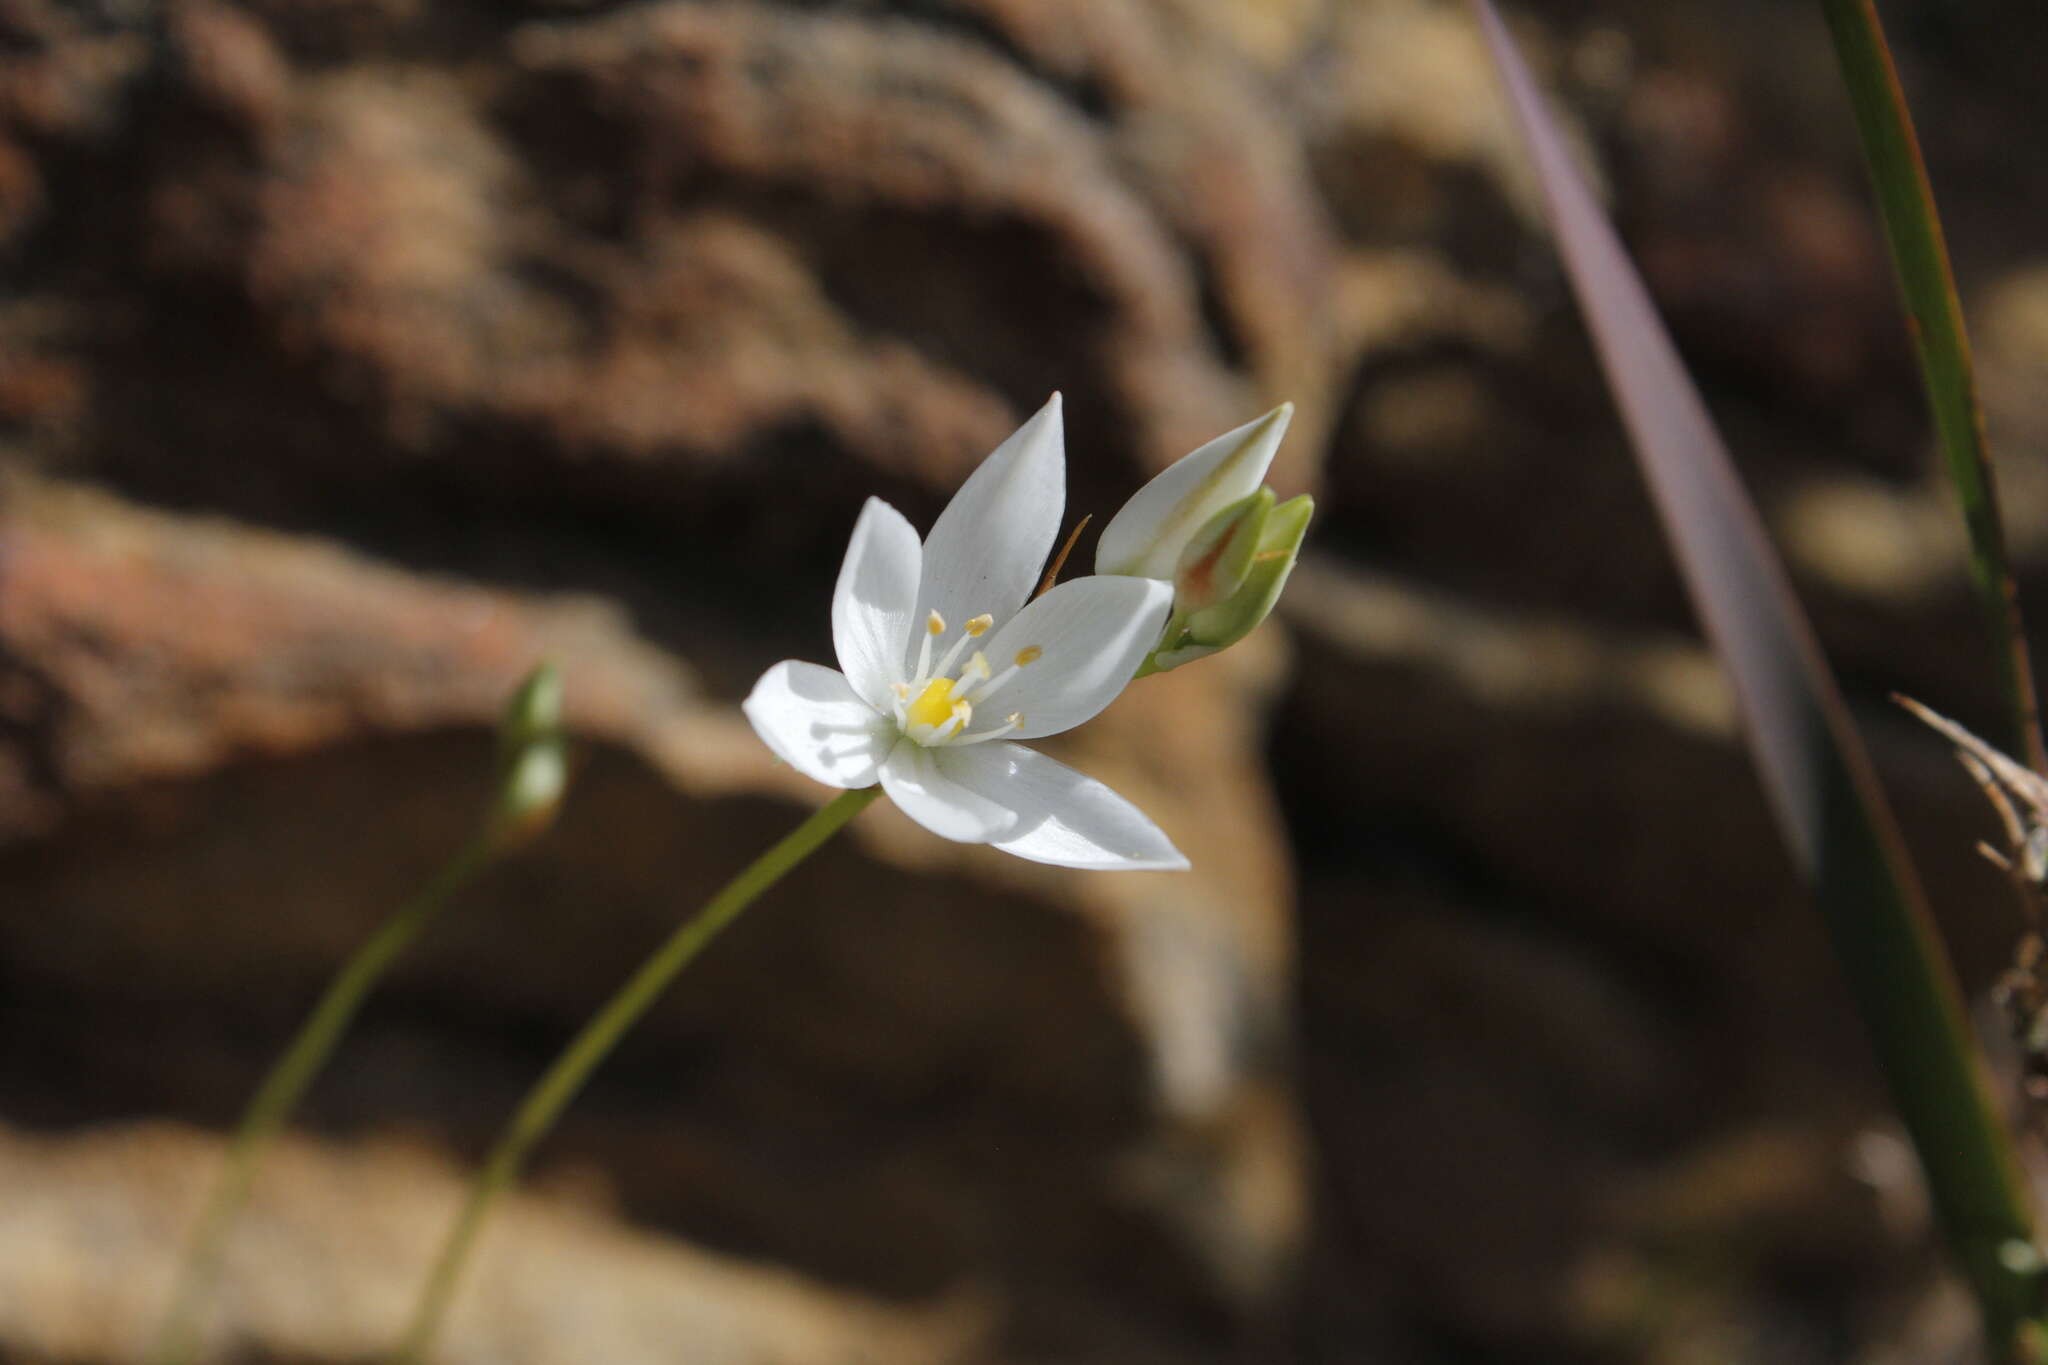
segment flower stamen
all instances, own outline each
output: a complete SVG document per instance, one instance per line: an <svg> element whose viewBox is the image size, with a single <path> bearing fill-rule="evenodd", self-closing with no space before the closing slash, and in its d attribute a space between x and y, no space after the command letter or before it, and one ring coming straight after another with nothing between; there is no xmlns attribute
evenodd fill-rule
<svg viewBox="0 0 2048 1365"><path fill-rule="evenodd" d="M1044 649L1034 645L1021 650L1017 653L1012 664L1001 673L989 679L985 662L982 673L985 680L981 686L967 696L969 701L978 704L994 694L1022 669L1042 657Z"/></svg>
<svg viewBox="0 0 2048 1365"><path fill-rule="evenodd" d="M973 653L966 667L961 670L956 688L963 695L974 682L985 682L990 676L991 670L986 658L978 649Z"/></svg>
<svg viewBox="0 0 2048 1365"><path fill-rule="evenodd" d="M993 625L993 617L987 613L967 620L963 627L963 636L955 642L931 672L938 675L948 675L961 652L974 640L986 632Z"/></svg>
<svg viewBox="0 0 2048 1365"><path fill-rule="evenodd" d="M1021 712L1014 712L1007 716L1003 725L988 730L960 736L960 743L975 743L999 738L1014 731L1023 723L1024 717Z"/></svg>
<svg viewBox="0 0 2048 1365"><path fill-rule="evenodd" d="M943 617L935 609L930 612L927 620L925 633L920 643L920 651L915 677L926 678L931 674L930 663L931 651L934 640L945 632L945 623Z"/></svg>
<svg viewBox="0 0 2048 1365"><path fill-rule="evenodd" d="M934 664L931 658L934 643L947 632L943 617L935 610L927 616L916 673L910 680L893 685L895 716L903 733L923 745L972 743L1010 733L1022 723L1021 713L1013 713L1002 726L969 734L975 707L1021 669L1044 655L1041 646L1029 646L1017 652L1009 666L996 675L984 653L973 649L955 676L953 671L962 653L995 626L993 615L985 613L969 618L961 627L962 633Z"/></svg>

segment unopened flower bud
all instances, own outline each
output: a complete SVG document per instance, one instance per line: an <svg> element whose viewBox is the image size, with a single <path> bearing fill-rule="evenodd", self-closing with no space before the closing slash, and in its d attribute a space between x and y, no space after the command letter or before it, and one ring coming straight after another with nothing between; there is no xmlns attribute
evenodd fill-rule
<svg viewBox="0 0 2048 1365"><path fill-rule="evenodd" d="M1188 544L1175 577L1175 605L1161 641L1139 673L1163 672L1215 653L1239 641L1269 615L1293 567L1313 511L1313 499L1304 494L1276 506L1271 489L1263 489L1218 513Z"/></svg>
<svg viewBox="0 0 2048 1365"><path fill-rule="evenodd" d="M1275 507L1276 497L1270 488L1263 488L1217 513L1184 547L1173 576L1175 610L1186 615L1218 605L1232 598L1244 581L1259 549L1262 529Z"/></svg>
<svg viewBox="0 0 2048 1365"><path fill-rule="evenodd" d="M1284 404L1261 417L1211 441L1161 472L1134 495L1104 529L1097 544L1096 573L1172 580L1188 545L1220 512L1250 496L1260 487L1293 413L1293 404Z"/></svg>
<svg viewBox="0 0 2048 1365"><path fill-rule="evenodd" d="M501 846L511 846L537 834L552 821L567 785L568 769L565 740L561 723L563 689L559 671L550 663L542 663L529 674L509 700L500 721L498 785L492 814L493 836Z"/></svg>

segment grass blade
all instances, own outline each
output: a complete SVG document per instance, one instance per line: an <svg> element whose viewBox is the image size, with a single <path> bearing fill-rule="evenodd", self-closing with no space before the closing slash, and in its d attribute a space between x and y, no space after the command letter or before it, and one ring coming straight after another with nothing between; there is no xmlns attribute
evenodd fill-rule
<svg viewBox="0 0 2048 1365"><path fill-rule="evenodd" d="M1944 236L1916 134L1873 0L1821 0L1850 98L1904 302L1947 473L1957 495L1969 538L1971 574L1995 654L1995 667L2009 715L2007 747L2039 772L2048 772L2031 664L1986 441L1969 345Z"/></svg>
<svg viewBox="0 0 2048 1365"><path fill-rule="evenodd" d="M1616 234L1595 201L1489 0L1474 0L1518 125L1527 143L1573 287L1698 613L1735 686L1752 754L1796 866L1814 892L1902 1119L1915 1142L1944 1234L1981 1307L2000 1358L2021 1358L2022 1341L2030 1341L2039 1285L2031 1219L2010 1137L1995 1112L1963 1015L1958 987L1883 798L1812 632L1716 431Z"/></svg>

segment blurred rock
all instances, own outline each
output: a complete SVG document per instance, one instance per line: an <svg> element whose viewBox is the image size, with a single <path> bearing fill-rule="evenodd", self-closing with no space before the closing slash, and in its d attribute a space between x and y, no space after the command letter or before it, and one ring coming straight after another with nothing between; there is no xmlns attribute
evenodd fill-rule
<svg viewBox="0 0 2048 1365"><path fill-rule="evenodd" d="M970 1289L924 1305L890 1305L808 1286L785 1274L621 1230L566 1200L519 1196L501 1208L436 1357L449 1362L533 1362L593 1357L622 1365L687 1358L709 1362L940 1362L960 1359L986 1318ZM166 1272L222 1155L219 1144L182 1128L127 1124L63 1142L0 1131L0 1184L10 1211L0 1243L0 1334L11 1358L141 1361L169 1284ZM221 1318L208 1349L213 1357L271 1361L373 1358L389 1348L463 1189L456 1172L416 1151L388 1144L333 1148L287 1139L266 1163L227 1264Z"/></svg>

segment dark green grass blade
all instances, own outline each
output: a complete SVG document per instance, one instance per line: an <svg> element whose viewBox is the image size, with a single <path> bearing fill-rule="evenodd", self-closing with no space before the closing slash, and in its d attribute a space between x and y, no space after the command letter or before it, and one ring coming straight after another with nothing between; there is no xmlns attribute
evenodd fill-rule
<svg viewBox="0 0 2048 1365"><path fill-rule="evenodd" d="M1956 492L1969 537L1972 578L1994 651L1996 671L2009 714L2005 746L2037 771L2048 771L2029 653L2006 543L1966 331L1945 241L1915 130L1872 0L1821 0L1848 90L1905 305L1948 476Z"/></svg>
<svg viewBox="0 0 2048 1365"><path fill-rule="evenodd" d="M1570 158L1565 143L1488 0L1475 0L1518 124L1528 144L1572 283L1662 520L1702 621L1734 683L1754 760L1797 869L1812 887L1902 1117L1916 1144L1943 1229L2004 1356L2033 1312L2032 1223L2009 1136L1996 1116L1964 1019L1954 976L1863 750L1804 616L1704 407L1623 248Z"/></svg>

